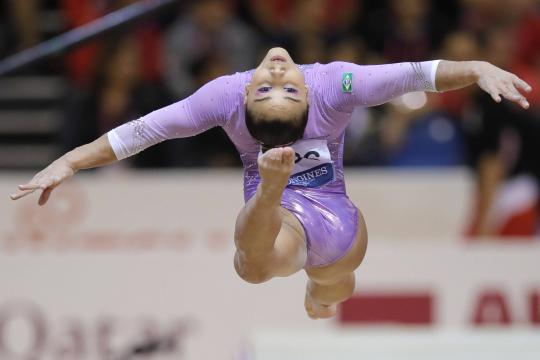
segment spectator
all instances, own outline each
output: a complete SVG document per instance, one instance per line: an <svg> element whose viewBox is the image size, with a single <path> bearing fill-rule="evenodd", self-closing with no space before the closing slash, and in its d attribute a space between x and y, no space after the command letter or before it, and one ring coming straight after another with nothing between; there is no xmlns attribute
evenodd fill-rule
<svg viewBox="0 0 540 360"><path fill-rule="evenodd" d="M76 28L98 19L110 12L131 4L136 0L62 0L61 3L63 13L68 29ZM163 73L163 66L161 38L161 30L158 24L154 21L148 21L139 25L132 31L135 35L136 39L144 49L145 56L142 63L143 71L142 75L146 81L155 81L162 77ZM80 88L85 88L90 86L99 69L97 67L101 44L99 41L95 41L82 47L77 48L70 52L66 57L66 68L68 76L74 85Z"/></svg>
<svg viewBox="0 0 540 360"><path fill-rule="evenodd" d="M37 44L41 39L40 19L39 15L40 11L40 1L36 0L29 0L25 1L5 1L0 4L0 58L25 49Z"/></svg>
<svg viewBox="0 0 540 360"><path fill-rule="evenodd" d="M244 71L255 65L258 52L258 43L256 35L249 27L234 16L228 3L220 0L201 0L194 3L186 16L182 16L168 31L166 40L167 50L167 78L168 84L178 99L196 90L197 83L191 70L198 63L204 62L207 57L221 57L223 61L223 74L233 71Z"/></svg>
<svg viewBox="0 0 540 360"><path fill-rule="evenodd" d="M17 39L17 50L22 50L37 44L41 39L41 31L39 27L40 23L40 0L27 0L25 1L9 1L11 14L14 24L14 34Z"/></svg>
<svg viewBox="0 0 540 360"><path fill-rule="evenodd" d="M476 100L476 111L472 113L469 122L475 125L468 127L470 138L470 149L473 168L476 174L476 189L472 220L467 233L472 236L502 236L507 238L517 236L533 236L537 234L540 217L538 202L539 192L540 166L536 157L540 150L540 112L533 107L528 111L524 111L505 102L501 104L494 104L489 96L479 95ZM487 32L484 48L486 59L498 66L510 68L517 50L513 31L505 27Z"/></svg>
<svg viewBox="0 0 540 360"><path fill-rule="evenodd" d="M391 0L390 3L392 22L387 34L384 45L384 56L389 62L412 61L418 61L429 58L431 52L429 34L427 26L427 20L429 13L429 2L425 0Z"/></svg>
<svg viewBox="0 0 540 360"><path fill-rule="evenodd" d="M88 141L125 122L139 117L168 104L171 100L164 87L158 82L151 82L144 79L143 72L143 59L144 50L136 36L127 36L118 38L111 38L108 43L104 45L97 65L98 73L89 90L74 91L74 95L69 102L65 125L63 127L63 144L66 149L70 149ZM175 147L174 141L172 145L162 144L156 147L156 151L151 151L136 158L137 164L143 166L166 166L174 163L173 155L175 151L164 151Z"/></svg>

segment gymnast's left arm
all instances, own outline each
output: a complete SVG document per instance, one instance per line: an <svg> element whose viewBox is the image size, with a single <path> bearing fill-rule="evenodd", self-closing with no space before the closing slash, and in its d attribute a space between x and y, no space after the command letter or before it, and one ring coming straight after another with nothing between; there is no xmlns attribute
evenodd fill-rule
<svg viewBox="0 0 540 360"><path fill-rule="evenodd" d="M532 90L531 86L517 76L511 73L501 69L487 62L479 61L463 61L459 62L449 61L442 61L439 65L436 74L436 87L438 91L447 91L462 88L476 83L481 89L490 94L494 101L501 102L503 97L518 104L524 109L528 109L529 105L527 100L520 91L529 92Z"/></svg>
<svg viewBox="0 0 540 360"><path fill-rule="evenodd" d="M532 89L528 84L513 74L488 63L480 61L467 61L457 62L442 60L420 62L408 62L378 65L360 65L344 62L335 62L322 66L319 77L323 85L324 100L327 105L339 111L350 112L357 106L367 107L380 105L404 94L417 91L440 92L462 88L476 83L481 88L492 96L495 101L500 102L503 97L519 104L526 109L530 105L520 91L528 92Z"/></svg>

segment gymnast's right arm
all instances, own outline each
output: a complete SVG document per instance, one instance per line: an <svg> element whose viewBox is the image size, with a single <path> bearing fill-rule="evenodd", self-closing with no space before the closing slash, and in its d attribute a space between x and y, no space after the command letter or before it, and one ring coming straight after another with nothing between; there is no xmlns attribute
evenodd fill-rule
<svg viewBox="0 0 540 360"><path fill-rule="evenodd" d="M56 160L44 169L35 175L28 183L18 186L19 191L9 197L13 200L17 200L38 190L42 190L42 193L38 201L39 205L44 205L49 198L52 191L64 181L72 176L79 170L106 165L116 161L117 159L110 145L106 134L94 141L76 148Z"/></svg>
<svg viewBox="0 0 540 360"><path fill-rule="evenodd" d="M106 165L133 155L151 146L168 139L192 136L203 132L213 127L224 125L232 108L230 105L234 88L238 88L238 76L232 75L218 78L206 84L192 95L185 99L115 128L91 143L76 148L53 162L47 167L35 175L28 183L18 186L19 191L11 196L11 200L17 200L38 190L43 190L37 204L43 205L47 202L52 191L64 181L74 175L77 171Z"/></svg>

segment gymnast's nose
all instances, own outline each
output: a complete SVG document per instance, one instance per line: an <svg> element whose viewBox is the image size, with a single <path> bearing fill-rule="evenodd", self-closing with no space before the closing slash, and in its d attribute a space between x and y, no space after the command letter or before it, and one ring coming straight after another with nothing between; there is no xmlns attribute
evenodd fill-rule
<svg viewBox="0 0 540 360"><path fill-rule="evenodd" d="M271 74L274 76L281 76L285 73L285 69L282 67L272 67L270 70Z"/></svg>

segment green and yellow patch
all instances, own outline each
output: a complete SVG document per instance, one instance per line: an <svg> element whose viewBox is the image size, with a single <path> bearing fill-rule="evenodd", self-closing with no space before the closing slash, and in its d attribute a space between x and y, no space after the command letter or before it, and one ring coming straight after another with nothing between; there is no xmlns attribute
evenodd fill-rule
<svg viewBox="0 0 540 360"><path fill-rule="evenodd" d="M351 73L343 73L342 76L342 92L347 93L351 93L353 88L352 89L352 84L353 74Z"/></svg>

